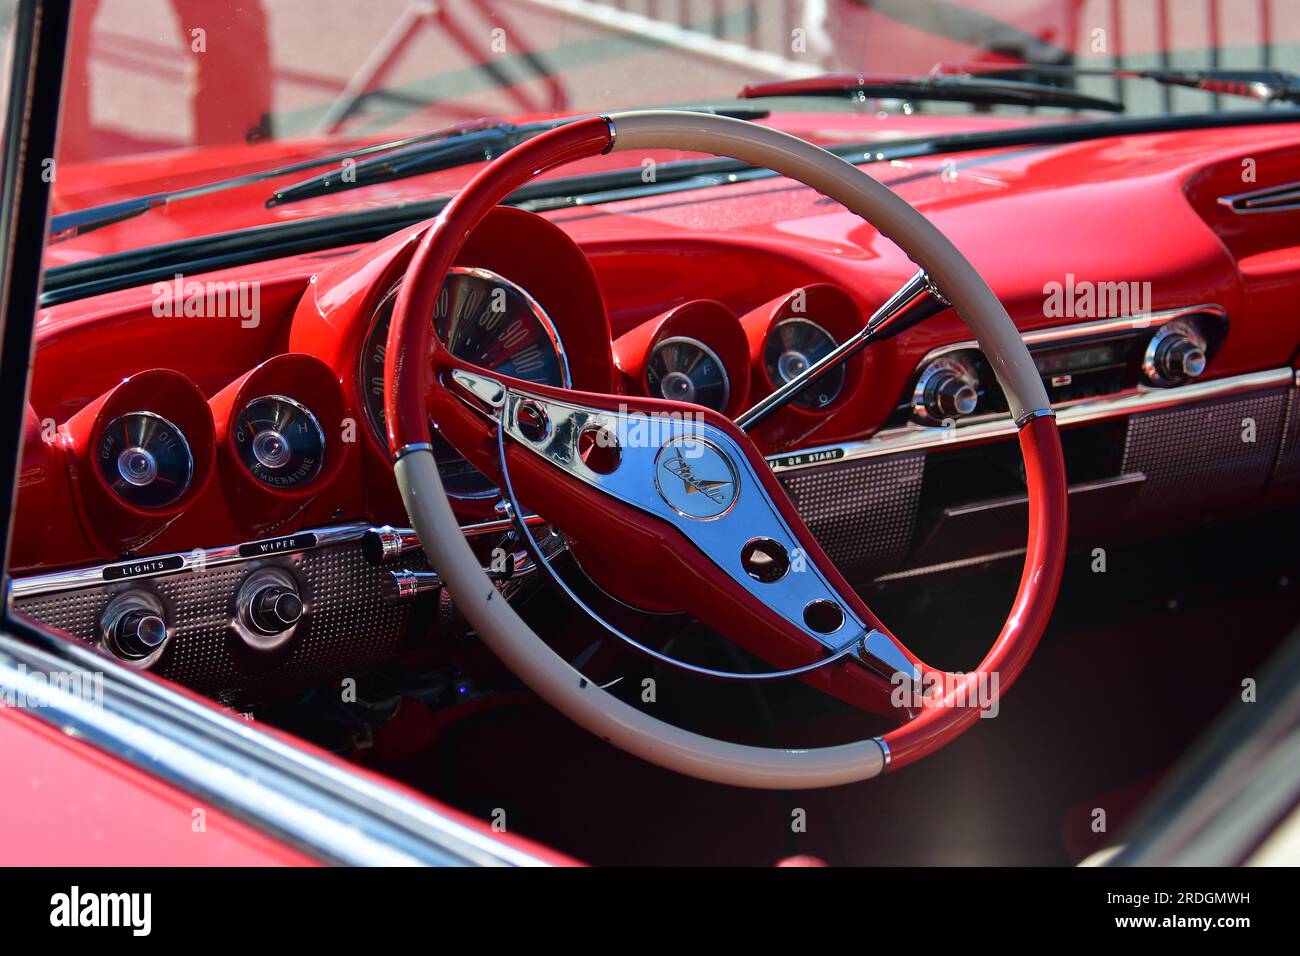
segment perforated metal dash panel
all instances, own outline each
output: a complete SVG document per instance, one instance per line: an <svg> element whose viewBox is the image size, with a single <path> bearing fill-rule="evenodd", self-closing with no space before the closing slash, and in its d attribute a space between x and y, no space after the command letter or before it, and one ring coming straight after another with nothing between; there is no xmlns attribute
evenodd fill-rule
<svg viewBox="0 0 1300 956"><path fill-rule="evenodd" d="M391 656L401 642L409 609L383 600L383 576L396 567L426 568L417 551L411 560L376 568L365 559L360 544L353 543L164 576L16 599L15 610L88 643L98 642L100 614L116 594L138 589L156 593L166 609L171 635L167 649L152 670L198 691L219 696L247 696L262 688L280 691L305 687L346 675ZM248 649L231 625L236 615L236 596L246 576L267 565L284 568L296 578L307 612L284 647L267 654Z"/></svg>
<svg viewBox="0 0 1300 956"><path fill-rule="evenodd" d="M842 573L851 581L864 581L876 573L898 567L910 548L917 520L925 458L924 451L815 467L779 476L801 517Z"/></svg>
<svg viewBox="0 0 1300 956"><path fill-rule="evenodd" d="M1123 472L1142 472L1146 477L1137 506L1145 517L1176 512L1184 516L1198 509L1217 510L1246 502L1261 492L1272 471L1280 447L1287 392L1280 390L1133 416L1130 421L1123 458Z"/></svg>

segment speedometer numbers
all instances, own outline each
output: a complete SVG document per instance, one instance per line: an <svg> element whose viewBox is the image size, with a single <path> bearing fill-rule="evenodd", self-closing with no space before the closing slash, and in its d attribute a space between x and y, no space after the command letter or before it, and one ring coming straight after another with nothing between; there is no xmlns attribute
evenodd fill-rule
<svg viewBox="0 0 1300 956"><path fill-rule="evenodd" d="M453 267L440 293L431 319L436 333L452 354L476 366L535 383L567 388L571 383L564 349L553 324L539 304L522 288L494 272L481 268ZM385 444L384 369L388 334L396 292L392 290L381 305L364 344L361 366L361 379L367 416L381 446ZM450 494L464 498L494 497L498 492L491 482L454 451L431 424L432 443L444 485Z"/></svg>

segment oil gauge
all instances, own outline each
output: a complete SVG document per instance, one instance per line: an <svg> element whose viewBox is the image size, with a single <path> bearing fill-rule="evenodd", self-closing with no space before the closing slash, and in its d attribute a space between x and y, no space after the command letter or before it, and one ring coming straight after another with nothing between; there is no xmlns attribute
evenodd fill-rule
<svg viewBox="0 0 1300 956"><path fill-rule="evenodd" d="M235 423L235 445L239 458L251 474L261 483L273 488L292 489L310 482L320 473L324 458L325 436L316 418L305 406L284 396L272 395L257 398L247 403L240 412Z"/></svg>
<svg viewBox="0 0 1300 956"><path fill-rule="evenodd" d="M101 476L116 495L130 505L141 508L163 508L178 500L189 487L194 469L194 462L189 445L180 429L162 417L151 412L137 411L115 418L105 427L96 446L96 459Z"/></svg>

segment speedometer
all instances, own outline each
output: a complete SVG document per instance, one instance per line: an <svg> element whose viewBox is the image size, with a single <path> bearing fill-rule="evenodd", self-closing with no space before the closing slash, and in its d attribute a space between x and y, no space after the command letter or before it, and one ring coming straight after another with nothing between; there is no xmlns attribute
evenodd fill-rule
<svg viewBox="0 0 1300 956"><path fill-rule="evenodd" d="M440 292L432 320L435 332L453 355L480 367L531 382L567 388L571 383L566 357L554 324L539 304L522 288L491 270L453 266ZM393 289L380 304L363 347L360 375L367 416L381 445L385 445L384 370L387 340L397 289ZM448 493L461 498L493 497L498 492L491 481L451 448L431 422L432 443L442 481Z"/></svg>

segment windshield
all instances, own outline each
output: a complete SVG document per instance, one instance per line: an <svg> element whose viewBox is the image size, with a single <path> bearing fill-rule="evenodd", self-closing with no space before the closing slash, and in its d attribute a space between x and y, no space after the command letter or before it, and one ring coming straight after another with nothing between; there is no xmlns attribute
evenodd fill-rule
<svg viewBox="0 0 1300 956"><path fill-rule="evenodd" d="M1061 67L1090 71L1224 68L1285 70L1299 65L1300 4L1241 0L1195 3L1170 0L448 0L436 3L405 0L77 0L68 64L53 211L56 216L287 166L295 172L223 193L220 201L165 201L54 239L46 260L53 266L177 239L448 191L472 171L380 189L373 186L301 205L265 208L269 194L338 166L347 151L486 118L521 122L559 116L663 105L746 106L748 116L823 142L923 136L1003 125L1173 113L1296 108L1243 96L1160 84L1142 76L1078 75ZM1013 76L1015 80L1045 82L1120 105L1124 113L1092 110L1084 100L1067 105L993 102L961 92L929 99L904 86L876 91L815 82L829 73L923 79L950 71L988 82L988 64L1051 64L1057 74ZM808 81L796 94L776 81ZM746 86L758 91L751 99L737 99Z"/></svg>

